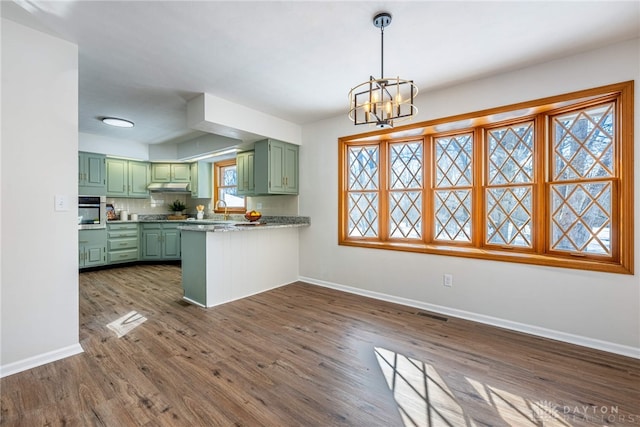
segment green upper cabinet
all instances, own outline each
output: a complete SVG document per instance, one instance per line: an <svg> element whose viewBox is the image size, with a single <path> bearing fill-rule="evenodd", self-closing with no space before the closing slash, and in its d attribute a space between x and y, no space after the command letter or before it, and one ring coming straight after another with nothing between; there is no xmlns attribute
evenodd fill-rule
<svg viewBox="0 0 640 427"><path fill-rule="evenodd" d="M83 152L79 152L78 155L79 162L78 166L79 174L78 190L80 195L98 195L96 196L106 195L106 156L102 154Z"/></svg>
<svg viewBox="0 0 640 427"><path fill-rule="evenodd" d="M149 182L149 163L145 162L127 160L111 158L106 158L107 182L106 195L112 197L119 197L142 198L146 197L150 194L147 189Z"/></svg>
<svg viewBox="0 0 640 427"><path fill-rule="evenodd" d="M190 165L190 170L191 182L190 186L191 192L191 197L196 198L212 198L212 164L205 162L197 162Z"/></svg>
<svg viewBox="0 0 640 427"><path fill-rule="evenodd" d="M171 164L167 163L151 163L151 182L171 182Z"/></svg>
<svg viewBox="0 0 640 427"><path fill-rule="evenodd" d="M148 162L133 161L129 161L128 164L129 197L142 198L149 196L148 185L149 185L150 167Z"/></svg>
<svg viewBox="0 0 640 427"><path fill-rule="evenodd" d="M171 182L185 182L189 183L191 180L190 168L190 164L186 163L181 163L179 164L171 164Z"/></svg>
<svg viewBox="0 0 640 427"><path fill-rule="evenodd" d="M185 182L189 183L191 181L190 164L186 163L152 163L151 168L151 181L154 182L175 182L173 183Z"/></svg>
<svg viewBox="0 0 640 427"><path fill-rule="evenodd" d="M255 151L245 151L237 154L236 160L237 182L237 194L240 195L249 196L255 194L254 177L254 165Z"/></svg>
<svg viewBox="0 0 640 427"><path fill-rule="evenodd" d="M128 160L108 158L106 160L107 184L107 196L116 197L128 197L128 190L127 186L128 180Z"/></svg>
<svg viewBox="0 0 640 427"><path fill-rule="evenodd" d="M298 166L299 146L271 139L255 142L254 172L255 188L255 194L298 194Z"/></svg>

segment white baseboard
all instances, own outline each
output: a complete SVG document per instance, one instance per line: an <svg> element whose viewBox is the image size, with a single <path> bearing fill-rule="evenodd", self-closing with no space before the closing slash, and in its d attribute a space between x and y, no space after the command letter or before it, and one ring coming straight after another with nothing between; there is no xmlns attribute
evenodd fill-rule
<svg viewBox="0 0 640 427"><path fill-rule="evenodd" d="M31 357L5 365L0 366L0 378L14 374L52 362L85 352L79 343L70 346Z"/></svg>
<svg viewBox="0 0 640 427"><path fill-rule="evenodd" d="M632 347L582 336L526 324L466 311L390 295L315 279L308 277L300 276L299 280L307 283L389 302L396 303L454 317L468 320L551 339L634 358L640 360L640 348Z"/></svg>

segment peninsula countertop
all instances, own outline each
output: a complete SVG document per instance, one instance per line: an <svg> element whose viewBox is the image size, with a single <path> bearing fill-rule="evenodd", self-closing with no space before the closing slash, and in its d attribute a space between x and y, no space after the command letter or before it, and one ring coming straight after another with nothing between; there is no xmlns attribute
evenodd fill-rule
<svg viewBox="0 0 640 427"><path fill-rule="evenodd" d="M227 223L223 222L201 221L193 221L185 222L177 228L183 231L210 232L232 232L249 231L279 228L296 228L309 226L310 222L302 223L277 223L259 222L255 223L245 222L231 222Z"/></svg>
<svg viewBox="0 0 640 427"><path fill-rule="evenodd" d="M231 232L248 231L262 229L285 228L295 228L310 226L310 217L300 216L264 216L258 221L252 222L242 219L236 219L226 220L215 218L211 218L199 220L194 218L190 218L183 220L169 220L161 216L153 215L146 217L142 217L135 221L130 221L111 220L107 222L111 224L138 223L166 223L177 224L179 229L185 231L212 232Z"/></svg>

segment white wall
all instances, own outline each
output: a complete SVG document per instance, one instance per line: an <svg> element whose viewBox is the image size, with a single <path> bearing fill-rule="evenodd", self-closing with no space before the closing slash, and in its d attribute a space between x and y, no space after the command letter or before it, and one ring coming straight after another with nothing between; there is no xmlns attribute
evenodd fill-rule
<svg viewBox="0 0 640 427"><path fill-rule="evenodd" d="M77 46L2 19L2 98L1 193L2 197L1 228L1 330L0 375L5 375L83 351L79 344L78 251L77 241L78 53ZM68 211L54 212L54 195L62 195L68 198Z"/></svg>
<svg viewBox="0 0 640 427"><path fill-rule="evenodd" d="M145 143L129 140L116 139L94 134L86 133L79 133L79 138L78 147L79 151L83 151L104 154L118 157L122 157L143 160L149 160L149 145Z"/></svg>
<svg viewBox="0 0 640 427"><path fill-rule="evenodd" d="M346 118L346 104L344 116L304 126L300 165L301 186L300 214L311 216L312 227L300 230L300 273L303 280L396 301L420 307L620 353L640 357L640 282L637 275L611 274L444 256L337 246L337 177L338 137L370 131L370 128L356 127ZM640 40L636 39L536 66L430 93L421 93L417 101L420 113L415 122L480 110L640 78ZM635 92L636 160L640 151L638 132L640 125L640 82L636 81ZM443 273L453 273L454 281L452 289L441 286ZM635 172L635 201L640 200L640 172ZM635 250L635 267L640 268L640 251ZM639 227L636 223L635 243L639 241ZM640 211L636 206L636 220Z"/></svg>

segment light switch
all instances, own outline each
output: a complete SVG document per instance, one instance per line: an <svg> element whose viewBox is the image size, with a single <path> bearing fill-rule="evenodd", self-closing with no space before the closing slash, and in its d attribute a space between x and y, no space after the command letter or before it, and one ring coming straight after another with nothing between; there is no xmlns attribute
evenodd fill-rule
<svg viewBox="0 0 640 427"><path fill-rule="evenodd" d="M69 199L67 195L55 195L54 200L55 207L54 208L55 211L69 211Z"/></svg>

